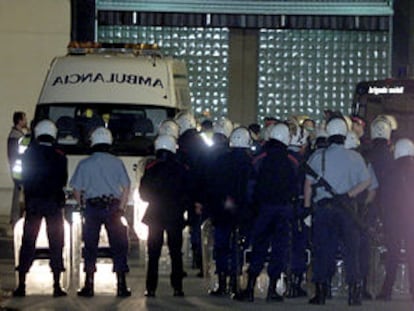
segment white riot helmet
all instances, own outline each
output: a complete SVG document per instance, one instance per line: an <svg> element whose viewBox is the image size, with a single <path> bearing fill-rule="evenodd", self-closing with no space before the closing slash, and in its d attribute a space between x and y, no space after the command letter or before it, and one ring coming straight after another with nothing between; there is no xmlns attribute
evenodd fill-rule
<svg viewBox="0 0 414 311"><path fill-rule="evenodd" d="M177 147L176 139L172 136L168 135L163 134L165 135L159 135L156 139L154 143L154 146L156 151L162 149L168 150L172 152L172 153L176 153Z"/></svg>
<svg viewBox="0 0 414 311"><path fill-rule="evenodd" d="M243 127L239 127L235 129L231 132L230 139L230 147L243 148L250 148L252 141L249 130L247 128Z"/></svg>
<svg viewBox="0 0 414 311"><path fill-rule="evenodd" d="M180 129L177 123L173 120L165 120L159 125L158 135L168 135L172 136L177 139L178 139L180 131Z"/></svg>
<svg viewBox="0 0 414 311"><path fill-rule="evenodd" d="M398 129L398 123L396 119L393 115L389 115L385 114L383 115L379 115L374 119L377 120L383 120L389 123L390 126L393 131Z"/></svg>
<svg viewBox="0 0 414 311"><path fill-rule="evenodd" d="M189 129L194 129L196 126L196 121L192 113L188 112L180 112L175 116L175 120L179 127L179 132L180 136L182 134Z"/></svg>
<svg viewBox="0 0 414 311"><path fill-rule="evenodd" d="M328 121L327 125L326 126L326 130L329 137L332 136L338 135L346 137L347 131L348 133L348 128L346 122L343 118L335 117Z"/></svg>
<svg viewBox="0 0 414 311"><path fill-rule="evenodd" d="M92 147L98 144L105 144L112 145L113 139L112 134L110 130L104 127L98 127L92 132L91 137L91 147Z"/></svg>
<svg viewBox="0 0 414 311"><path fill-rule="evenodd" d="M394 150L394 159L398 159L402 157L409 156L414 156L414 145L412 141L410 139L406 138L401 138L396 142Z"/></svg>
<svg viewBox="0 0 414 311"><path fill-rule="evenodd" d="M229 119L225 117L221 117L215 122L214 123L213 128L213 132L221 134L229 138L230 135L233 129L233 124Z"/></svg>
<svg viewBox="0 0 414 311"><path fill-rule="evenodd" d="M392 132L391 125L386 120L382 119L375 119L371 124L370 131L371 139L381 138L384 139L389 140L391 137L391 130Z"/></svg>
<svg viewBox="0 0 414 311"><path fill-rule="evenodd" d="M56 139L57 135L57 128L55 124L50 120L46 120L46 119L37 123L37 124L34 129L35 134L35 138L38 138L39 136L46 135L53 137L53 139Z"/></svg>
<svg viewBox="0 0 414 311"><path fill-rule="evenodd" d="M270 134L270 138L273 139L277 140L281 142L285 145L288 146L290 142L291 138L290 131L289 133L289 128L286 124L282 123L278 123L271 129Z"/></svg>
<svg viewBox="0 0 414 311"><path fill-rule="evenodd" d="M267 141L270 139L270 135L271 131L275 125L276 124L268 124L270 125L266 126L263 132L263 138L266 142Z"/></svg>
<svg viewBox="0 0 414 311"><path fill-rule="evenodd" d="M359 147L360 145L360 139L359 139L357 134L353 131L348 131L346 137L344 144L345 148L348 149L354 149Z"/></svg>
<svg viewBox="0 0 414 311"><path fill-rule="evenodd" d="M325 128L321 127L316 128L315 139L320 138L328 138L329 135L328 134Z"/></svg>

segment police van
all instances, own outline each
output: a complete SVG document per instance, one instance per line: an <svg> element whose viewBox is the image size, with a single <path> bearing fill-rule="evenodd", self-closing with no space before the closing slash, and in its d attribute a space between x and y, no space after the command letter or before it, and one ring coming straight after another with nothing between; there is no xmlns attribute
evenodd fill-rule
<svg viewBox="0 0 414 311"><path fill-rule="evenodd" d="M410 79L384 79L386 80L365 81L358 83L355 90L352 111L353 115L358 115L370 122L378 115L392 115L397 119L398 127L394 133L392 139L397 139L403 137L414 139L414 80Z"/></svg>
<svg viewBox="0 0 414 311"><path fill-rule="evenodd" d="M68 46L68 55L57 57L52 61L42 88L35 111L34 123L46 118L54 121L58 129L57 146L68 155L68 169L70 178L80 160L90 154L89 139L91 131L98 126L104 126L111 130L114 139L111 152L123 159L133 185L128 205L135 228L142 212L136 205L140 203L136 185L142 173L142 160L153 154L153 144L159 124L165 119L174 117L177 112L183 110L190 110L190 95L186 63L176 58L164 56L156 45L140 44L104 44L71 42ZM69 205L74 200L68 200ZM67 195L70 199L70 190Z"/></svg>

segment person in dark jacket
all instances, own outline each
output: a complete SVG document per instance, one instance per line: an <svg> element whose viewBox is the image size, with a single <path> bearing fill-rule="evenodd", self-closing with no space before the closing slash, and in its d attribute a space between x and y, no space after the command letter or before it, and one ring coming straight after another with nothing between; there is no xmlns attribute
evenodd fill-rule
<svg viewBox="0 0 414 311"><path fill-rule="evenodd" d="M251 182L254 175L251 154L250 156L251 137L248 129L243 127L239 127L232 132L230 136L230 151L225 153L218 157L216 162L210 173L210 178L211 182L209 186L211 189L213 208L210 212L210 216L214 227L214 254L219 283L218 288L210 292L210 295L221 296L228 294L227 281L227 277L230 277L230 293L235 294L238 290L238 278L241 271L242 261L241 250L241 240L248 240L250 226L249 225L253 216L250 203L251 199Z"/></svg>
<svg viewBox="0 0 414 311"><path fill-rule="evenodd" d="M19 257L19 263L17 269L19 273L19 283L17 289L13 292L13 296L20 297L25 296L25 278L35 258L35 244L43 217L46 221L50 252L50 266L54 277L53 294L54 297L66 296L60 285L60 275L64 268L62 252L64 244L64 233L62 208L64 203L65 198L63 190L67 182L67 159L65 155L53 145L55 139L57 134L57 129L54 123L49 120L42 120L35 127L35 141L31 143L22 158L22 176L26 208L24 229Z"/></svg>
<svg viewBox="0 0 414 311"><path fill-rule="evenodd" d="M384 211L384 223L385 243L387 250L385 265L386 276L379 294L375 299L386 300L391 300L393 286L396 279L396 274L398 265L401 259L401 249L405 249L406 253L406 261L408 264L410 292L414 298L414 270L413 266L414 260L414 245L413 241L414 229L412 221L414 196L413 192L414 182L414 143L409 139L403 138L396 141L394 152L394 159L383 185L381 196L381 200L387 208Z"/></svg>
<svg viewBox="0 0 414 311"><path fill-rule="evenodd" d="M297 196L297 178L294 165L289 158L287 148L291 138L288 126L282 122L271 128L270 138L263 147L262 153L255 158L253 163L256 171L256 183L254 189L253 199L258 208L258 215L255 221L252 233L252 251L248 274L247 288L234 298L241 300L254 301L254 288L256 280L263 268L269 247L272 249L267 270L270 279L268 288L267 301L283 301L283 297L276 292L276 284L282 272L286 272L286 267L288 263L290 222L293 212L291 203L293 197Z"/></svg>
<svg viewBox="0 0 414 311"><path fill-rule="evenodd" d="M156 159L147 165L143 176L140 183L139 191L141 198L149 204L142 221L148 225L149 231L147 243L148 247L148 262L146 282L146 291L145 295L148 297L155 297L155 293L158 285L158 265L163 243L164 230L167 234L167 241L171 259L171 272L170 279L174 296L184 296L182 280L183 276L182 242L183 240L182 233L184 225L184 213L188 206L189 202L188 195L188 172L185 166L178 161L176 157L176 141L174 137L166 135L159 135L155 141Z"/></svg>
<svg viewBox="0 0 414 311"><path fill-rule="evenodd" d="M202 187L200 180L201 172L202 172L201 161L202 154L205 148L205 144L202 137L196 128L196 121L193 115L189 112L184 111L178 113L175 117L175 121L179 128L179 135L177 141L178 146L177 155L177 160L187 167L191 179L190 184L195 185L194 189L196 190L193 196L194 200L191 205L194 207L188 210L188 217L187 222L190 229L190 235L193 259L193 268L199 269L201 271L196 275L200 277L203 276L202 267L201 227L203 219L202 211L202 207L200 203L203 194L201 189Z"/></svg>
<svg viewBox="0 0 414 311"><path fill-rule="evenodd" d="M377 191L377 195L372 205L373 206L370 217L373 221L376 218L383 222L384 220L383 214L385 209L387 208L381 200L381 194L385 180L387 179L388 172L393 161L391 137L392 129L390 123L383 119L379 118L371 122L370 133L371 140L369 145L364 147L361 151L364 158L372 165L379 184Z"/></svg>

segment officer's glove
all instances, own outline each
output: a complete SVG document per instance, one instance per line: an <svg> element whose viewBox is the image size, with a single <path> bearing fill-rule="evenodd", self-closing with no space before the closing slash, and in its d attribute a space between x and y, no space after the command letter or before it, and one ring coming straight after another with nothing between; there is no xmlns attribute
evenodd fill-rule
<svg viewBox="0 0 414 311"><path fill-rule="evenodd" d="M312 223L312 214L310 214L306 217L305 217L303 221L304 221L304 223L307 227L311 227Z"/></svg>

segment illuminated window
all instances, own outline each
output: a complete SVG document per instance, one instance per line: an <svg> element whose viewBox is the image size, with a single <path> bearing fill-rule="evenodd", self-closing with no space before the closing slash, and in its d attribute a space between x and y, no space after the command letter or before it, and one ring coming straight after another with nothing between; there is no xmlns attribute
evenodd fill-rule
<svg viewBox="0 0 414 311"><path fill-rule="evenodd" d="M261 122L265 116L275 116L283 118L293 113L306 114L315 118L320 118L324 109L340 110L349 115L351 107L354 89L357 83L364 80L382 79L389 76L390 68L389 55L390 45L389 32L338 31L330 30L264 30L260 31L259 45L258 84L258 118Z"/></svg>
<svg viewBox="0 0 414 311"><path fill-rule="evenodd" d="M169 55L184 59L187 63L189 74L189 79L192 101L192 105L196 114L200 116L204 111L209 110L212 116L219 116L227 113L228 81L227 77L228 67L228 42L229 30L226 28L200 28L178 27L151 27L118 25L120 26L99 26L98 31L98 38L99 42L115 43L117 42L142 43L157 43L165 55Z"/></svg>

